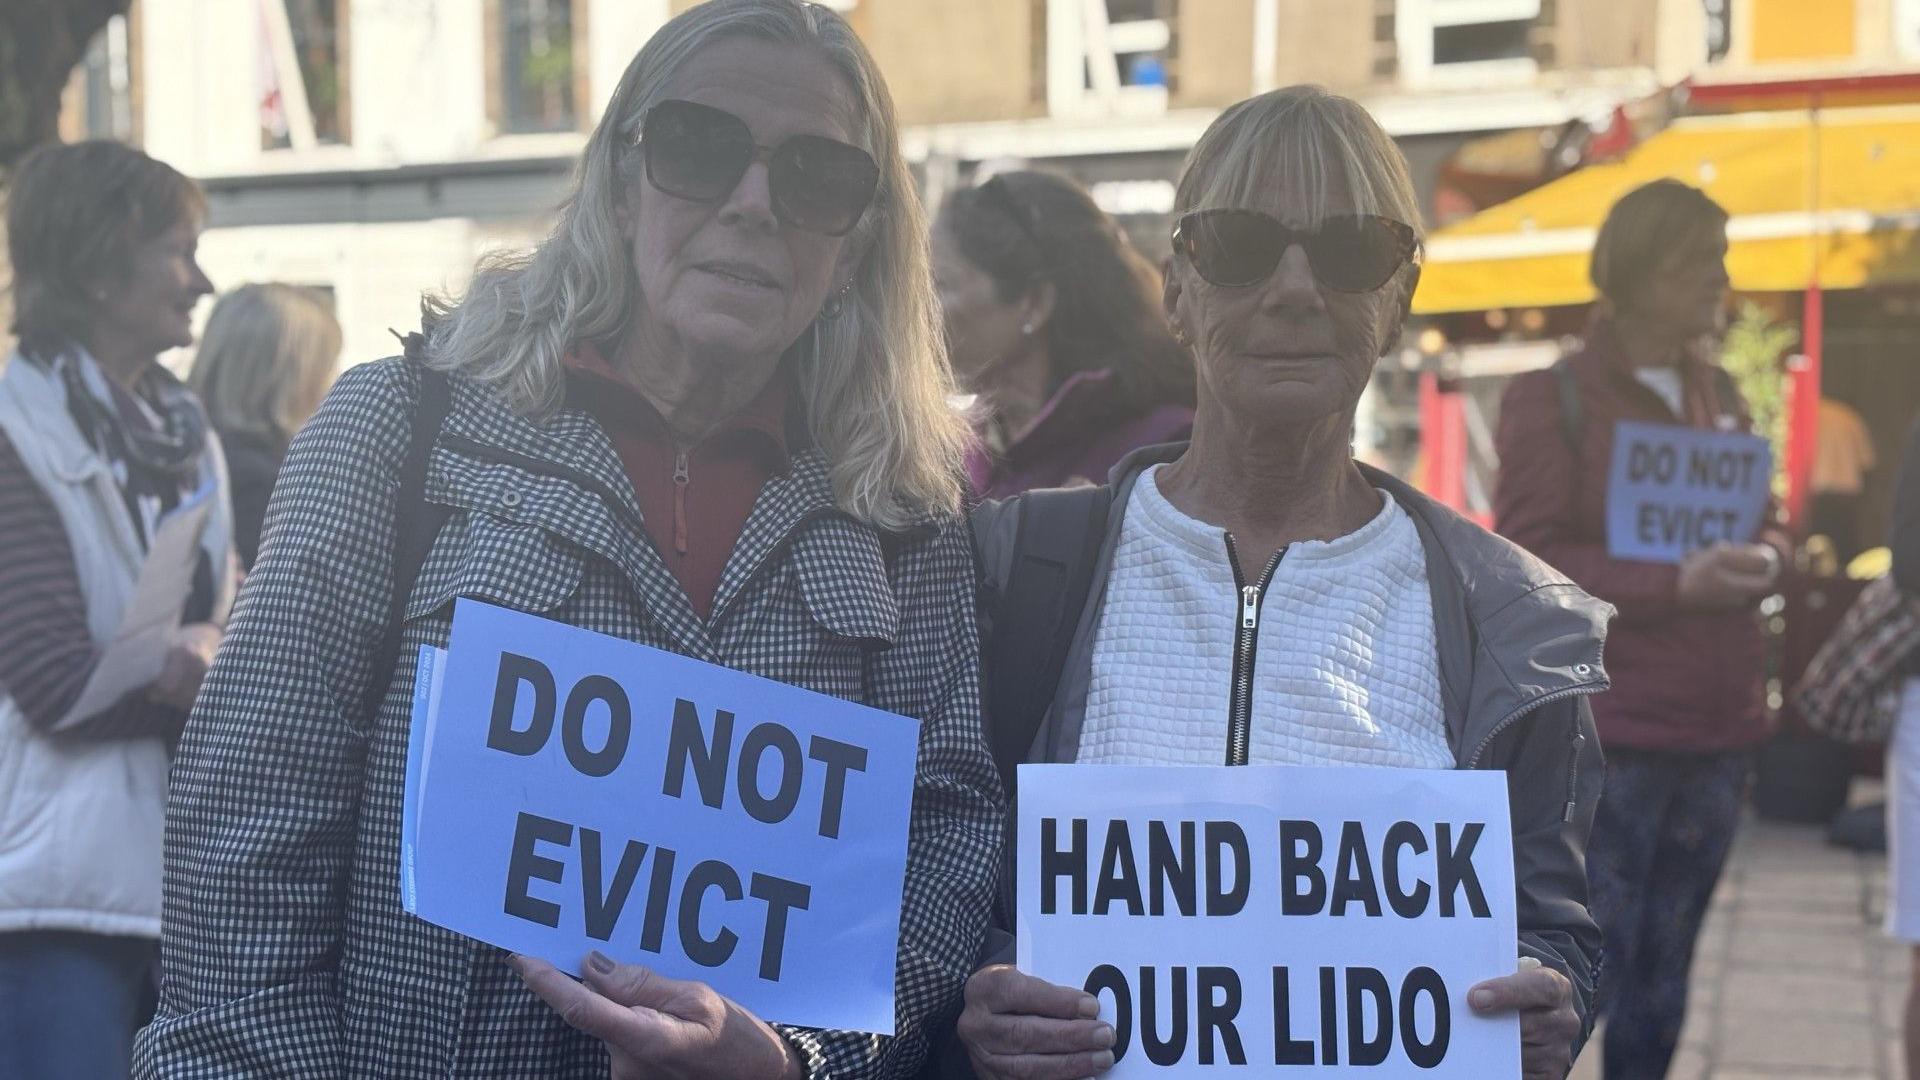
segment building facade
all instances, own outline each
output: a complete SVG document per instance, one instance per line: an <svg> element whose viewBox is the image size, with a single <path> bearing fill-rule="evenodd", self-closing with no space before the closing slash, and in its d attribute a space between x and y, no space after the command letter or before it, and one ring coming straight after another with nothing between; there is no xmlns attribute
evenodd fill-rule
<svg viewBox="0 0 1920 1080"><path fill-rule="evenodd" d="M203 259L219 285L278 279L328 290L346 330L347 363L389 353L388 330L413 327L422 290L460 288L479 255L534 242L549 225L573 160L628 60L655 28L693 0L142 0L107 29L73 79L62 133L127 138L205 182L212 210ZM1162 250L1172 182L1183 153L1221 107L1268 87L1312 81L1361 97L1404 144L1429 196L1445 161L1466 141L1487 133L1602 120L1620 102L1649 92L1705 57L1708 20L1696 0L836 0L886 70L930 201L983 166L1032 161L1080 176L1150 251Z"/></svg>

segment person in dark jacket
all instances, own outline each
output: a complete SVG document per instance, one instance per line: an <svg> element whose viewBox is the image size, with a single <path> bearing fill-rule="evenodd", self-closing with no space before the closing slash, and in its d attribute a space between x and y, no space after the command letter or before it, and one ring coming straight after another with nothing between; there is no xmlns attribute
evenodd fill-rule
<svg viewBox="0 0 1920 1080"><path fill-rule="evenodd" d="M1111 506L1087 602L1074 622L1057 691L1042 709L1026 761L1148 765L1260 764L1501 770L1508 782L1515 850L1519 971L1472 987L1467 1003L1483 1013L1519 1012L1524 1074L1530 1080L1565 1077L1582 1042L1600 935L1586 908L1582 849L1599 791L1600 759L1587 699L1608 686L1600 661L1609 610L1533 557L1351 457L1356 408L1376 362L1397 340L1418 274L1418 203L1399 149L1357 103L1309 86L1257 97L1226 110L1194 147L1178 185L1173 265L1164 293L1167 317L1196 353L1200 401L1190 444L1139 450L1111 474ZM1091 995L1025 975L996 957L972 977L957 1032L979 1077L1062 1079L1089 1076L1111 1065L1114 1034ZM975 510L987 656L1004 631L992 617L1007 588L1023 515L1040 500L1080 494L1039 491ZM1010 853L999 907L1013 911Z"/></svg>
<svg viewBox="0 0 1920 1080"><path fill-rule="evenodd" d="M1158 309L1159 275L1083 188L1070 179L1043 171L997 173L980 185L955 191L945 201L932 234L933 268L955 369L965 389L976 395L975 418L981 441L968 460L976 495L998 499L1031 488L1100 483L1118 459L1135 448L1187 437L1193 417L1194 379L1190 355L1170 334Z"/></svg>
<svg viewBox="0 0 1920 1080"><path fill-rule="evenodd" d="M187 381L207 407L210 423L221 436L227 457L233 497L235 545L244 569L255 562L269 495L292 436L317 408L336 374L342 339L341 330L327 304L313 291L283 284L251 284L220 297L212 311Z"/></svg>
<svg viewBox="0 0 1920 1080"><path fill-rule="evenodd" d="M1646 1080L1665 1075L1683 1025L1694 940L1732 840L1755 745L1765 737L1764 652L1755 606L1773 587L1790 549L1783 533L1701 549L1678 565L1614 558L1606 545L1607 488L1616 422L1637 421L1727 431L1751 428L1745 404L1700 348L1721 326L1726 296L1726 214L1701 191L1665 179L1630 192L1612 208L1598 236L1590 265L1602 308L1583 347L1563 360L1581 404L1577 431L1562 404L1561 372L1532 372L1513 381L1501 405L1496 441L1501 466L1495 498L1496 528L1620 611L1607 656L1617 687L1593 704L1608 759L1606 789L1587 856L1594 910L1606 935L1607 958L1599 1001L1608 1020L1604 1058L1607 1078Z"/></svg>

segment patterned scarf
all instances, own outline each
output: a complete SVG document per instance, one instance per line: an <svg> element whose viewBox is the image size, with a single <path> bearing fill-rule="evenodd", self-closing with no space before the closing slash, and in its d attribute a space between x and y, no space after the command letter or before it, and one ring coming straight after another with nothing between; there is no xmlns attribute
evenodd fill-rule
<svg viewBox="0 0 1920 1080"><path fill-rule="evenodd" d="M84 435L114 463L115 471L130 497L151 496L170 506L178 501L181 491L197 486L207 439L207 419L199 402L185 384L159 364L151 364L141 376L132 394L105 376L98 363L83 349L72 345L47 360L40 354L28 354L57 374L66 389L69 409Z"/></svg>

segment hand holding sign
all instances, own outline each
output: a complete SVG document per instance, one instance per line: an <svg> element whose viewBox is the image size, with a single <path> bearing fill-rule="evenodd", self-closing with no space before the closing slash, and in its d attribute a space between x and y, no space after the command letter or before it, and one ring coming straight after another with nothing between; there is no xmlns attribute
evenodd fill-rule
<svg viewBox="0 0 1920 1080"><path fill-rule="evenodd" d="M790 1047L775 1031L704 983L670 979L635 965L620 965L596 951L583 964L585 983L576 982L550 964L532 957L516 956L509 961L530 988L576 1029L600 1039L609 1048L612 1080L705 1080L783 1080L805 1074Z"/></svg>
<svg viewBox="0 0 1920 1080"><path fill-rule="evenodd" d="M1582 1024L1572 1002L1572 984L1561 972L1543 967L1537 959L1523 955L1516 974L1488 980L1475 986L1468 994L1469 1005L1477 1012L1489 1016L1518 1011L1521 1024L1523 1080L1562 1080L1572 1068L1572 1043Z"/></svg>
<svg viewBox="0 0 1920 1080"><path fill-rule="evenodd" d="M1774 550L1762 544L1717 544L1690 553L1681 562L1677 590L1680 601L1685 607L1706 609L1743 607L1770 591L1779 576L1779 560Z"/></svg>
<svg viewBox="0 0 1920 1080"><path fill-rule="evenodd" d="M1112 1067L1115 1032L1111 1025L1099 1020L1099 1000L1087 992L1021 973L1011 965L999 964L980 969L966 983L966 1003L956 1028L977 1074L985 1080L1079 1080Z"/></svg>

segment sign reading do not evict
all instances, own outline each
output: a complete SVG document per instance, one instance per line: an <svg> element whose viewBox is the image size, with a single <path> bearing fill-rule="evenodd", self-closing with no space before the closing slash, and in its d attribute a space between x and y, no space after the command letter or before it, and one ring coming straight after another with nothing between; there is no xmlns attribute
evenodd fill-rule
<svg viewBox="0 0 1920 1080"><path fill-rule="evenodd" d="M1094 993L1116 1033L1112 1078L1304 1075L1512 1080L1521 1074L1516 1017L1483 1018L1466 1007L1466 992L1479 981L1515 972L1518 963L1511 831L1504 776L1498 772L1361 768L1022 765L1018 787L1018 967L1029 974Z"/></svg>
<svg viewBox="0 0 1920 1080"><path fill-rule="evenodd" d="M1770 497L1772 452L1767 440L1750 434L1716 432L1668 424L1623 422L1616 425L1607 494L1608 548L1613 558L1676 564L1693 551L1720 543L1747 543L1757 538Z"/></svg>
<svg viewBox="0 0 1920 1080"><path fill-rule="evenodd" d="M767 1021L892 1034L895 960L919 726L909 719L646 646L468 600L459 600L446 652L422 650L410 744L402 842L404 907L425 920L574 972L590 948L674 977L703 980Z"/></svg>

